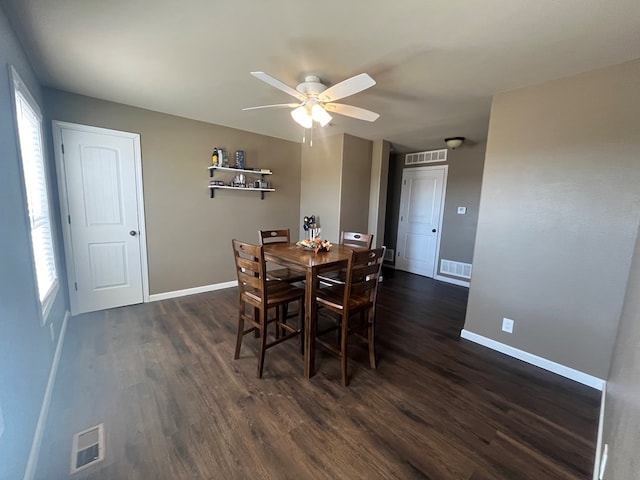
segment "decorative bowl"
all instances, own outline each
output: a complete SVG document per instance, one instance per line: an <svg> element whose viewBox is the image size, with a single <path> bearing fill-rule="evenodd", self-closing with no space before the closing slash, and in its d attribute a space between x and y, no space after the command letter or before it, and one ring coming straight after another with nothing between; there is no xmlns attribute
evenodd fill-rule
<svg viewBox="0 0 640 480"><path fill-rule="evenodd" d="M309 239L304 239L296 243L296 245L307 251L322 252L330 250L332 245L329 241L320 239L318 237L311 240Z"/></svg>

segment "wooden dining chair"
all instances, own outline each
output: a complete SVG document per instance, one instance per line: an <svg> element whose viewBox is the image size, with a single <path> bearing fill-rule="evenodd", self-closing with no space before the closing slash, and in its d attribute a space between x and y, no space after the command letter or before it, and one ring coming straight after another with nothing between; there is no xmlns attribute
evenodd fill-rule
<svg viewBox="0 0 640 480"><path fill-rule="evenodd" d="M267 270L267 280L278 280L290 283L299 282L305 280L305 273L287 268L278 268L278 269ZM259 236L260 244L263 245L277 243L291 243L290 238L290 229L276 229L274 230L259 230Z"/></svg>
<svg viewBox="0 0 640 480"><path fill-rule="evenodd" d="M246 334L253 332L259 337L259 345L257 377L262 378L265 353L266 349L270 348L284 341L297 336L299 340L300 349L302 353L302 344L304 311L303 302L305 291L288 283L277 280L267 280L263 246L244 243L234 239L232 242L238 283L239 301L239 310L237 338L234 359L238 359L240 354L243 339ZM284 306L292 302L297 302L297 323L295 327L287 323L287 316ZM275 324L275 338L268 341L268 325ZM268 314L270 310L275 310L275 316L270 319ZM249 328L244 328L247 323Z"/></svg>
<svg viewBox="0 0 640 480"><path fill-rule="evenodd" d="M374 235L368 233L348 232L342 231L340 237L340 244L348 247L364 249L371 249L373 241ZM345 268L340 270L334 271L319 275L320 284L321 286L334 285L344 285L346 278L346 272Z"/></svg>
<svg viewBox="0 0 640 480"><path fill-rule="evenodd" d="M368 344L370 367L376 369L375 340L375 311L379 279L384 256L385 247L371 250L352 251L346 270L346 282L341 285L334 285L317 291L317 300L319 313L330 312L329 319L334 323L327 328L319 329L315 341L340 357L341 363L342 385L348 386L347 362L348 358L348 337L354 333L363 333L366 329L366 337ZM325 340L326 335L337 330L338 334L333 342Z"/></svg>

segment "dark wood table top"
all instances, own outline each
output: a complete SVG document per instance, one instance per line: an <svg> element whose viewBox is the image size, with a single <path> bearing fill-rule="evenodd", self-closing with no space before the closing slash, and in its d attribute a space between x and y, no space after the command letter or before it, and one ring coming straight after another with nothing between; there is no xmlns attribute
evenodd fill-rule
<svg viewBox="0 0 640 480"><path fill-rule="evenodd" d="M278 260L281 265L283 261L288 265L296 265L305 269L310 268L334 265L337 263L347 261L353 248L344 246L339 244L334 244L328 252L316 252L306 250L293 244L276 243L264 245L265 256L267 260Z"/></svg>

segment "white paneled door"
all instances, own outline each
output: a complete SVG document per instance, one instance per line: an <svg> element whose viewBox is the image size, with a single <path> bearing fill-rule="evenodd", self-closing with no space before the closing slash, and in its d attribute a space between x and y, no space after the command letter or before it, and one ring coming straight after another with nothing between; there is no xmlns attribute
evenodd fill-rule
<svg viewBox="0 0 640 480"><path fill-rule="evenodd" d="M402 183L395 265L398 269L433 278L436 274L437 255L439 250L440 235L442 212L444 204L444 193L446 182L447 166L438 167L404 168Z"/></svg>
<svg viewBox="0 0 640 480"><path fill-rule="evenodd" d="M81 313L140 303L148 296L142 198L140 137L136 134L58 122L54 122L54 133L68 274L71 309L73 315Z"/></svg>

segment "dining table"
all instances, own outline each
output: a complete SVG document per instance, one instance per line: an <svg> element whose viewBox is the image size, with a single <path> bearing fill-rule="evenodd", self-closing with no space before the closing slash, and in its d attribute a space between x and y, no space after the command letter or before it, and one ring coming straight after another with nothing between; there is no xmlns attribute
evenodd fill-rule
<svg viewBox="0 0 640 480"><path fill-rule="evenodd" d="M317 310L316 295L319 283L318 273L336 269L346 266L354 248L338 244L332 245L329 251L315 251L305 249L293 243L273 243L264 245L264 257L267 262L272 262L290 269L305 273L305 281L304 352L304 374L306 378L311 378L315 372L315 342L317 326Z"/></svg>

